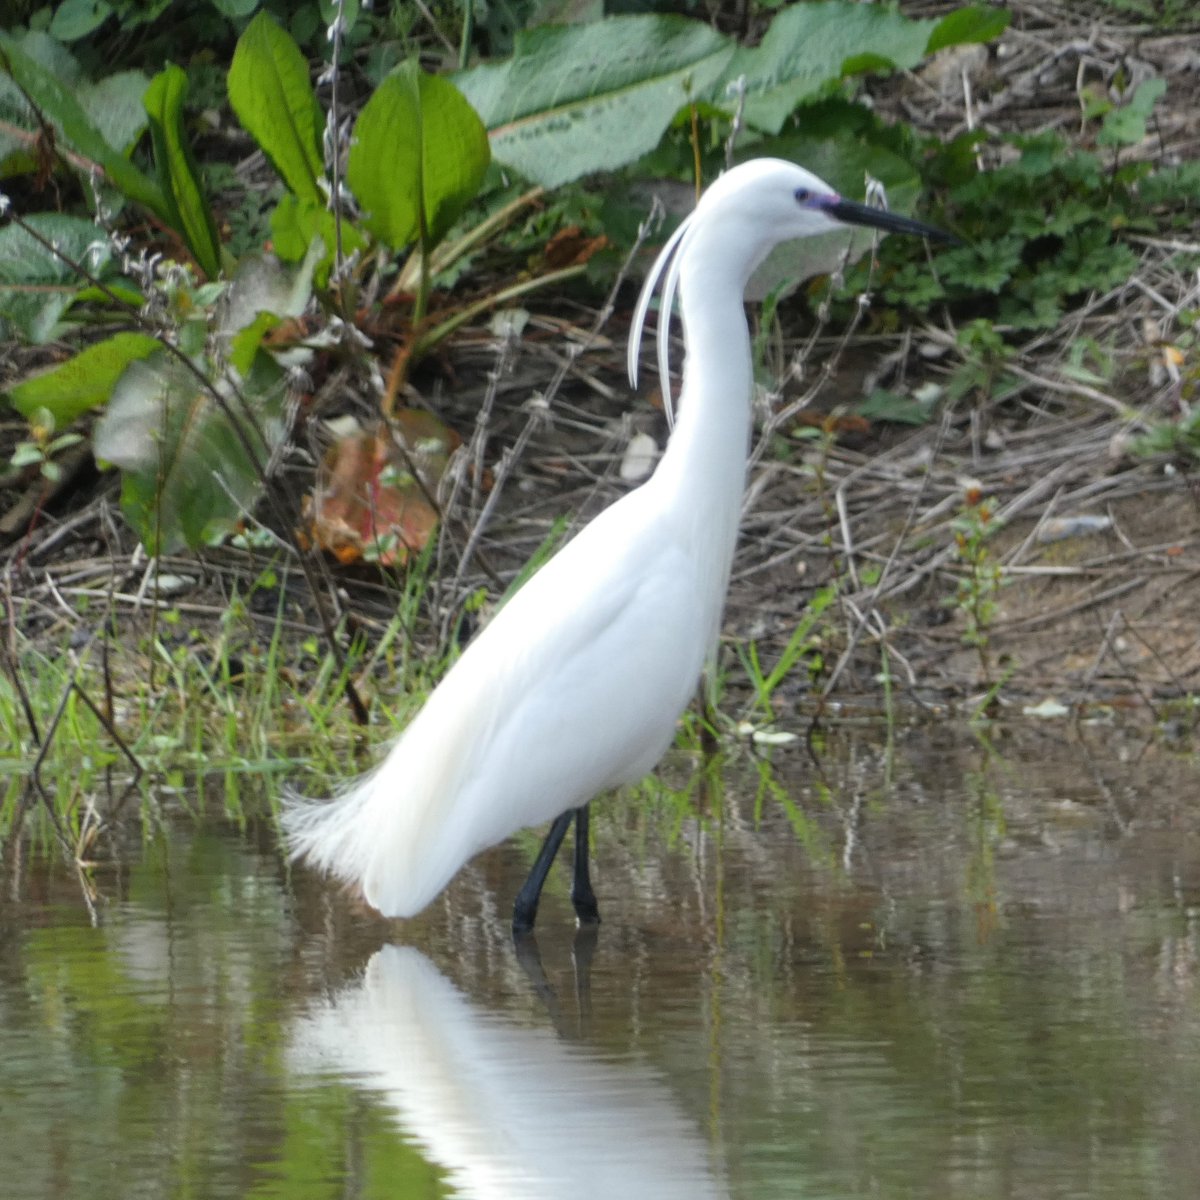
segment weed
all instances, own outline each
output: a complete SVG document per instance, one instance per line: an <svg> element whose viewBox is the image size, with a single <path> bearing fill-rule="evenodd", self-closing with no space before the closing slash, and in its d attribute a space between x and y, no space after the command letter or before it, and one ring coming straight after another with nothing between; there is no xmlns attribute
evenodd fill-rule
<svg viewBox="0 0 1200 1200"><path fill-rule="evenodd" d="M955 550L961 569L954 595L945 602L957 609L964 619L963 644L976 648L984 681L991 679L991 666L989 650L990 630L998 610L997 595L1003 582L1001 565L988 544L999 527L995 517L995 501L983 496L977 484L966 484L958 516L952 523Z"/></svg>
<svg viewBox="0 0 1200 1200"><path fill-rule="evenodd" d="M1015 350L1009 346L990 320L981 318L970 322L960 329L956 338L956 345L961 357L961 364L952 371L946 384L945 395L952 403L967 397L978 407L986 402L1003 400L1020 386L1019 380L1005 373L1005 366L1015 355Z"/></svg>
<svg viewBox="0 0 1200 1200"><path fill-rule="evenodd" d="M30 438L17 444L8 464L14 469L22 469L36 465L41 476L49 482L57 482L61 476L61 469L54 456L65 450L82 442L82 435L72 432L56 434L56 422L52 413L42 407L32 413L30 420Z"/></svg>
<svg viewBox="0 0 1200 1200"><path fill-rule="evenodd" d="M761 718L770 723L776 719L774 694L784 680L788 678L798 665L802 665L811 680L816 678L825 667L824 640L817 630L823 614L838 595L837 584L831 583L817 590L808 603L801 618L773 667L767 672L761 662L757 643L751 640L746 646L738 645L738 654L754 692L751 710L756 709Z"/></svg>
<svg viewBox="0 0 1200 1200"><path fill-rule="evenodd" d="M1193 327L1200 319L1200 311L1182 310L1177 317L1179 327L1170 338L1152 347L1151 376L1169 386L1173 401L1171 414L1153 422L1146 433L1132 444L1136 452L1149 455L1170 454L1188 465L1194 465L1200 458L1200 408L1196 405L1200 397L1200 338Z"/></svg>

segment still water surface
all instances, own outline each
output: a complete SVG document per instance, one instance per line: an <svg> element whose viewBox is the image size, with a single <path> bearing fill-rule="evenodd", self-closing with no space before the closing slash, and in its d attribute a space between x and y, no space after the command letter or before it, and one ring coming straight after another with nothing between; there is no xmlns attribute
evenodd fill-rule
<svg viewBox="0 0 1200 1200"><path fill-rule="evenodd" d="M507 909L536 847L536 834L485 855L423 916L408 924L378 922L321 881L284 872L269 828L176 818L118 865L98 872L95 924L72 876L50 861L5 878L0 910L0 1197L114 1197L839 1197L1194 1197L1200 1194L1200 793L1194 756L1111 729L1071 730L1014 730L989 746L956 729L906 731L889 754L878 736L839 734L823 747L821 779L801 752L764 774L748 756L735 757L708 786L605 801L595 819L596 881L605 922L594 941L573 932L563 870L542 903L538 944L517 955L507 933ZM724 819L688 815L698 796Z"/></svg>

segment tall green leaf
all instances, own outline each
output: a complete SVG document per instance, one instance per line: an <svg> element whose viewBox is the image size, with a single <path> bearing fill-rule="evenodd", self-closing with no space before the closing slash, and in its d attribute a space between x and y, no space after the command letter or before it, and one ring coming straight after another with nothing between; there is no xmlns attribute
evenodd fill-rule
<svg viewBox="0 0 1200 1200"><path fill-rule="evenodd" d="M488 134L478 116L450 81L423 73L415 63L407 63L384 80L359 115L347 164L347 180L364 212L363 222L373 235L397 250L419 239L430 245L442 238L480 188L489 160Z"/></svg>
<svg viewBox="0 0 1200 1200"><path fill-rule="evenodd" d="M187 75L177 66L171 65L155 77L145 95L144 102L149 119L160 186L171 213L171 225L181 234L204 274L212 280L220 274L221 252L214 220L186 134L183 119L183 105L187 90Z"/></svg>
<svg viewBox="0 0 1200 1200"><path fill-rule="evenodd" d="M733 53L733 42L705 25L676 15L616 16L588 26L546 26L516 35L513 58L504 63L477 67L451 77L487 125L493 157L546 187L558 186L591 172L617 169L655 148L677 111L692 99L707 95Z"/></svg>
<svg viewBox="0 0 1200 1200"><path fill-rule="evenodd" d="M159 187L132 164L119 149L112 146L85 110L77 93L26 52L14 37L0 32L0 66L24 91L53 124L67 146L103 169L110 180L125 196L149 209L164 220L170 220L167 203Z"/></svg>
<svg viewBox="0 0 1200 1200"><path fill-rule="evenodd" d="M292 193L302 200L317 202L324 200L318 181L323 171L322 138L324 118L310 82L308 64L293 39L263 10L248 25L238 42L227 80L229 100L242 126L251 134L275 167Z"/></svg>

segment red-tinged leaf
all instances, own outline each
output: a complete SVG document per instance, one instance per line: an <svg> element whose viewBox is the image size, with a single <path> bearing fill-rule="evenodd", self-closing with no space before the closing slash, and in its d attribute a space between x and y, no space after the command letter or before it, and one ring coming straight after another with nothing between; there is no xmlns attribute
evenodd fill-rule
<svg viewBox="0 0 1200 1200"><path fill-rule="evenodd" d="M323 461L316 491L307 506L312 541L344 563L364 560L389 565L404 563L409 552L423 549L436 528L438 514L431 500L452 453L461 443L459 436L427 412L405 408L397 414L390 429L349 435L332 446Z"/></svg>

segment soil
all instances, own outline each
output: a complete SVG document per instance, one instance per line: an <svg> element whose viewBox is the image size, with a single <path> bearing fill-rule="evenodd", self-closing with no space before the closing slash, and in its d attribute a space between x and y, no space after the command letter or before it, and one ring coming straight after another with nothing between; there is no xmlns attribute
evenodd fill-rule
<svg viewBox="0 0 1200 1200"><path fill-rule="evenodd" d="M1200 625L1194 613L1200 567L1200 484L1189 462L1133 453L1140 432L1185 414L1188 363L1172 347L1181 311L1200 308L1198 277L1175 266L1177 249L1200 250L1200 229L1189 240L1140 238L1141 269L1110 294L1093 296L1053 332L1024 347L1015 365L1024 386L1002 402L960 407L919 428L838 419L839 406L859 398L869 384L942 382L953 363L953 329L931 324L893 334L809 328L777 347L780 385L762 400L761 425L726 621L729 658L752 637L767 662L783 649L818 588L836 585L837 599L814 628L812 679L803 671L775 697L781 707L826 691L834 701L878 704L885 657L897 694L938 710L977 702L994 684L1014 707L1050 699L1068 706L1145 705L1153 709L1200 692ZM597 312L569 297L532 299L530 322L518 337L497 336L484 326L465 331L412 378L409 402L431 409L469 438L469 459L489 466L484 488L467 478L450 502L437 553L430 641L444 635L469 595L509 580L565 513L580 523L630 485L619 474L633 432L666 438L662 414L644 401L630 405L622 360L634 289L627 285L597 333ZM1165 34L1108 4L1015 3L1013 26L995 45L946 52L922 72L871 85L878 109L948 137L971 124L1000 132L1079 129L1078 84L1162 75L1170 84L1152 132L1136 153L1164 164L1195 159L1200 138L1200 31ZM61 640L64 624L88 629L87 599L111 601L130 623L151 574L116 510L118 484L80 451L53 490L17 471L0 478L1 592L24 633ZM235 582L258 577L262 555L226 547L162 561L158 570L183 582L169 600L201 619L222 613ZM373 402L352 378L325 379L274 484L292 514L310 484L325 417L351 408L368 421ZM395 609L395 577L372 567L333 568L313 556L330 599L369 629ZM1104 385L1081 385L1064 368L1073 343L1084 336L1115 345L1117 371ZM983 560L975 571L965 564L954 524L983 503L994 514ZM998 564L1003 578L975 646L966 642L969 603L960 597ZM295 569L286 575L295 629L318 628L311 595ZM33 368L42 351L19 351L6 364L3 383ZM0 462L25 433L18 420L0 421ZM946 4L905 5L910 16L946 11ZM804 436L822 422L840 432L831 440Z"/></svg>

